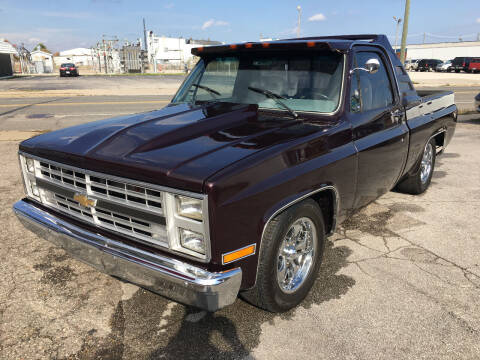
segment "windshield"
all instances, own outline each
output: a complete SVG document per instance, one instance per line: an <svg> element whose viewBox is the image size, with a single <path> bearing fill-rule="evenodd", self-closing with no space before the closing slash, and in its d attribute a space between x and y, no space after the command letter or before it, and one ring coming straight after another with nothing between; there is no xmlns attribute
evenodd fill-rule
<svg viewBox="0 0 480 360"><path fill-rule="evenodd" d="M304 53L292 52L270 53L253 53L207 58L201 60L184 83L171 103L200 103L214 101L244 104L257 104L259 108L287 110L291 112L300 111L327 113L335 111L339 105L344 67L344 56L338 53L309 51Z"/></svg>

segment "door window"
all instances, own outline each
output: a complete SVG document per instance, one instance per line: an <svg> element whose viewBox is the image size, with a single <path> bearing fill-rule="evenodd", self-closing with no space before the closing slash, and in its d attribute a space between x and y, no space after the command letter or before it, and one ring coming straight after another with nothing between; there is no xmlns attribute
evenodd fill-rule
<svg viewBox="0 0 480 360"><path fill-rule="evenodd" d="M380 68L374 75L362 70L355 71L352 78L351 107L352 112L366 111L385 108L393 105L394 100L392 86L386 68L385 63L379 54L374 52L356 52L354 59L354 67L364 68L366 63L370 59L377 59L380 64Z"/></svg>

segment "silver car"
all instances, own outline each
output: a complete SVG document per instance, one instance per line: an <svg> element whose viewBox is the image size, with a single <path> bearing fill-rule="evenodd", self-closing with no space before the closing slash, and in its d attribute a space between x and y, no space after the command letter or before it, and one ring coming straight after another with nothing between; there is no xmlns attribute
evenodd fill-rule
<svg viewBox="0 0 480 360"><path fill-rule="evenodd" d="M435 71L440 72L450 72L451 70L452 64L452 60L447 60L442 63L438 64L435 69Z"/></svg>
<svg viewBox="0 0 480 360"><path fill-rule="evenodd" d="M417 69L418 65L419 59L413 59L411 60L407 60L405 63L405 69L408 71L415 71Z"/></svg>

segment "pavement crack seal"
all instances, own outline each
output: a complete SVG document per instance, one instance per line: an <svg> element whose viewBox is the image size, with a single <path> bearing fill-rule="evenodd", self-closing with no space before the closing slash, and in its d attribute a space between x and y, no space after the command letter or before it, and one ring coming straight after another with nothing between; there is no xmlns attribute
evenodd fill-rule
<svg viewBox="0 0 480 360"><path fill-rule="evenodd" d="M160 358L165 359L242 359L250 356L251 351L259 346L263 324L273 324L276 318L288 320L293 319L297 308L283 314L273 314L255 307L240 299L233 305L212 313L179 304L141 288L126 300L120 300L111 319L111 332L102 337L95 333L79 332L84 335L83 344L80 351L70 356L71 359L115 358L152 359ZM353 252L345 246L335 246L332 241L326 240L324 257L318 277L307 297L299 307L307 309L327 301L342 298L355 284L355 280L351 277L340 273L342 268L348 265L347 258Z"/></svg>
<svg viewBox="0 0 480 360"><path fill-rule="evenodd" d="M477 284L474 280L480 281L480 277L466 267L460 265L451 260L447 259L420 245L386 228L388 220L394 216L394 212L391 208L398 205L393 204L388 210L368 216L360 211L344 222L343 226L338 233L345 239L349 240L361 246L370 250L381 254L378 256L371 257L349 262L356 265L361 262L383 258L407 261L412 263L423 272L442 281L452 286L458 286L442 278L436 274L430 272L419 266L418 263L430 263L442 266L449 266L457 268L461 270L466 280L476 289L480 289L480 284ZM347 230L358 230L362 232L381 237L388 252L383 252L363 244L361 240L347 234ZM387 236L396 237L410 244L413 248L406 246L400 247L392 251L387 244ZM421 253L416 252L419 255L429 255L430 259L417 260L412 252L413 249L421 249ZM405 258L401 258L390 256L391 254L401 249L405 252ZM371 277L365 270L359 267L362 272ZM437 263L440 260L447 264Z"/></svg>

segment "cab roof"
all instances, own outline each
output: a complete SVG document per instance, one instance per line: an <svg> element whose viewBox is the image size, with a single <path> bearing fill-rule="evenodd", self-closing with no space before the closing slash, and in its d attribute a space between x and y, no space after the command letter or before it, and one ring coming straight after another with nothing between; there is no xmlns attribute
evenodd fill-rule
<svg viewBox="0 0 480 360"><path fill-rule="evenodd" d="M344 52L348 51L354 44L376 44L381 45L389 51L394 52L386 36L379 34L365 34L363 35L345 35L325 36L297 38L260 42L251 42L232 44L228 44L213 46L193 48L191 51L193 55L200 56L210 54L223 53L243 51L260 50L280 50L284 49L293 50L315 49L320 50L326 50Z"/></svg>

